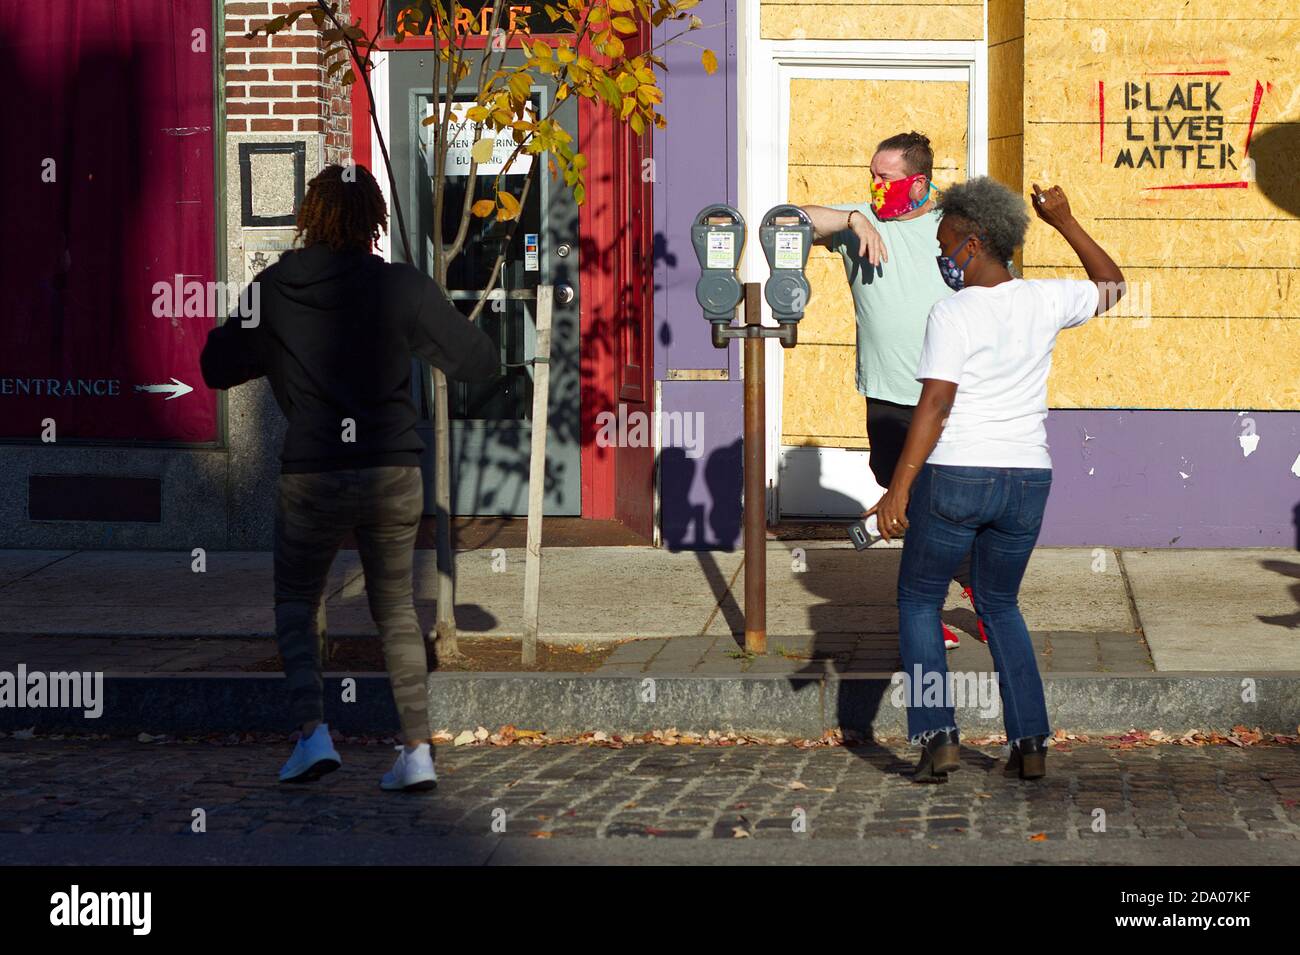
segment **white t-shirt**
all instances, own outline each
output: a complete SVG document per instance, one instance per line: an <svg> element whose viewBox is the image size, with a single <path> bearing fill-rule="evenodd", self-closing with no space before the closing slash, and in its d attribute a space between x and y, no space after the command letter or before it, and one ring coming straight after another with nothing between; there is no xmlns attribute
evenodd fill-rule
<svg viewBox="0 0 1300 955"><path fill-rule="evenodd" d="M1047 384L1055 338L1061 329L1081 325L1095 314L1099 301L1099 289L1092 281L1014 279L992 287L970 286L935 304L930 310L916 378L952 381L959 385L945 428L928 460L929 464L986 467L1051 468L1044 423L1047 412Z"/></svg>

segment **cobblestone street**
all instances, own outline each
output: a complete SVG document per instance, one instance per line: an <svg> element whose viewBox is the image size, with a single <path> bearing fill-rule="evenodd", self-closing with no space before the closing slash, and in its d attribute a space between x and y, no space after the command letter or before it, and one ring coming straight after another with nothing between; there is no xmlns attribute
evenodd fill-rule
<svg viewBox="0 0 1300 955"><path fill-rule="evenodd" d="M0 740L0 844L19 855L26 836L106 836L188 834L197 808L205 811L207 839L302 835L459 837L488 836L581 841L624 837L640 840L911 840L931 844L1073 844L1095 841L1268 843L1300 860L1300 747L1279 745L1194 747L1166 745L1120 751L1094 743L1052 750L1047 779L1028 783L1002 776L1000 746L964 747L962 768L941 785L916 785L909 781L910 755L905 745L801 748L791 745L688 746L630 745L620 750L583 744L438 747L439 788L432 794L384 794L376 783L394 755L389 745L340 743L343 769L308 787L280 786L274 776L290 747L284 744L145 743L123 740Z"/></svg>

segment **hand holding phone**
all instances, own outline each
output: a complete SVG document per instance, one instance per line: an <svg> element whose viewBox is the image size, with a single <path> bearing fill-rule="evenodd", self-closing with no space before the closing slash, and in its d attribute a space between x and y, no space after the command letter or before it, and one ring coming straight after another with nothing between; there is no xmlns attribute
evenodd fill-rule
<svg viewBox="0 0 1300 955"><path fill-rule="evenodd" d="M877 519L874 513L864 519L855 522L849 526L848 532L856 550L862 550L881 539L877 525Z"/></svg>

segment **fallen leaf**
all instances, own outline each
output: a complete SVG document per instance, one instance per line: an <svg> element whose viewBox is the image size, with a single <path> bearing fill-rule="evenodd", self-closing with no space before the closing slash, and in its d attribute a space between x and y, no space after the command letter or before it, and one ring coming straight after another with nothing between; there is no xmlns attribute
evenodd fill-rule
<svg viewBox="0 0 1300 955"><path fill-rule="evenodd" d="M743 826L737 825L732 830L733 838L751 838L751 833Z"/></svg>
<svg viewBox="0 0 1300 955"><path fill-rule="evenodd" d="M1041 842L1042 841L1047 841L1048 836L1044 833L1038 833L1029 837L1029 841Z"/></svg>
<svg viewBox="0 0 1300 955"><path fill-rule="evenodd" d="M460 746L469 744L474 742L476 737L474 733L468 730L465 730L456 736L453 742L453 746Z"/></svg>
<svg viewBox="0 0 1300 955"><path fill-rule="evenodd" d="M786 788L793 790L804 790L808 788L807 785L800 781L796 780L793 780L788 783Z"/></svg>
<svg viewBox="0 0 1300 955"><path fill-rule="evenodd" d="M548 831L535 831L529 834L531 837L541 839L548 839L552 838L552 832Z"/></svg>

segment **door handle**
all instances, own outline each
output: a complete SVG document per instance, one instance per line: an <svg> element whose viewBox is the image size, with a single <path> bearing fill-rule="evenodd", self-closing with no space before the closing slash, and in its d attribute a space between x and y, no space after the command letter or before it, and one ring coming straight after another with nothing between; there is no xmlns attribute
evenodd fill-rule
<svg viewBox="0 0 1300 955"><path fill-rule="evenodd" d="M555 299L558 304L565 305L571 304L574 300L576 294L574 288L568 284L562 283L555 286Z"/></svg>

